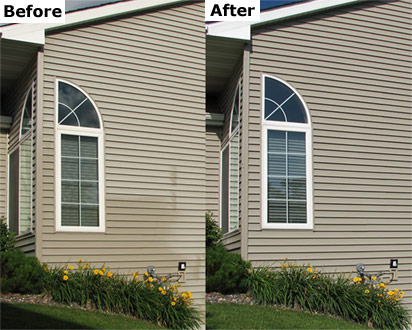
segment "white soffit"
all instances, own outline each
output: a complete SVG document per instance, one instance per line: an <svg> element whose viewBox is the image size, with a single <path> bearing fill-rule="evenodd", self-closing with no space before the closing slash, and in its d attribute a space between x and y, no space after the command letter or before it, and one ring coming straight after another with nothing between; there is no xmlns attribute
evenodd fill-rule
<svg viewBox="0 0 412 330"><path fill-rule="evenodd" d="M184 0L131 0L128 1L104 5L104 6L80 10L68 13L65 16L65 23L43 24L14 24L1 27L0 32L2 38L38 44L45 44L45 32L60 28L69 27L78 24L91 22L96 20L109 18L115 16L166 5L182 2Z"/></svg>
<svg viewBox="0 0 412 330"><path fill-rule="evenodd" d="M286 7L277 8L261 13L261 17L260 21L252 22L229 22L209 23L207 26L207 31L208 35L222 37L235 38L239 39L250 40L252 26L261 25L273 21L290 18L296 16L313 13L322 10L328 9L339 6L364 1L366 0L314 0L309 2L301 3Z"/></svg>

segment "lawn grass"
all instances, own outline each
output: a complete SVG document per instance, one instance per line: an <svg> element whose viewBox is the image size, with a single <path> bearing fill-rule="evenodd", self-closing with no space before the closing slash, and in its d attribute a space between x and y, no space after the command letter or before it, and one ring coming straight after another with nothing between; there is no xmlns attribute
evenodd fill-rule
<svg viewBox="0 0 412 330"><path fill-rule="evenodd" d="M299 329L369 329L364 326L323 315L312 315L308 313L288 310L281 310L271 307L252 305L226 304L206 304L206 329Z"/></svg>
<svg viewBox="0 0 412 330"><path fill-rule="evenodd" d="M13 304L1 303L1 329L94 329L163 329L154 325L138 320L118 315L111 315L100 312L93 312L65 307L59 307L42 305L24 304Z"/></svg>

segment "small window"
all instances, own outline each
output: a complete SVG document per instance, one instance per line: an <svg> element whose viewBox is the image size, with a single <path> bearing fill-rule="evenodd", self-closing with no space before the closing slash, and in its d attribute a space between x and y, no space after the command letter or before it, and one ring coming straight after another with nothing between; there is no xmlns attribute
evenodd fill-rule
<svg viewBox="0 0 412 330"><path fill-rule="evenodd" d="M239 229L239 213L240 209L239 204L239 189L240 161L240 141L239 128L240 124L239 120L240 112L240 89L238 85L236 90L231 112L230 123L230 137L228 143L223 147L221 155L222 162L221 177L221 226L224 233Z"/></svg>
<svg viewBox="0 0 412 330"><path fill-rule="evenodd" d="M32 132L33 130L33 89L31 88L27 94L25 100L21 113L20 122L20 131L18 144L9 155L9 213L8 218L10 229L18 235L21 235L32 231L32 216L33 212L32 207L33 166L32 168L33 148Z"/></svg>
<svg viewBox="0 0 412 330"><path fill-rule="evenodd" d="M58 93L58 113L57 124L59 156L57 162L57 182L56 187L59 199L57 212L58 216L57 229L61 231L104 231L104 205L103 136L101 120L96 107L89 97L77 87L66 82L57 81Z"/></svg>
<svg viewBox="0 0 412 330"><path fill-rule="evenodd" d="M289 85L273 77L264 76L264 92L265 98L263 116L262 185L263 191L262 196L263 228L312 228L313 224L312 213L311 131L308 111L300 95Z"/></svg>

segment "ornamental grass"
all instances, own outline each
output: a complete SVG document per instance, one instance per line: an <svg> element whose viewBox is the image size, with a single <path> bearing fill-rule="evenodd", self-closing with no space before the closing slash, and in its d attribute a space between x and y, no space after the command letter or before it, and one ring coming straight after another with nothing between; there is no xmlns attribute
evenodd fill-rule
<svg viewBox="0 0 412 330"><path fill-rule="evenodd" d="M73 304L94 309L133 316L167 328L176 329L193 329L200 326L200 313L191 307L192 296L190 292L179 292L179 285L170 283L166 278L157 279L150 277L146 272L142 277L137 273L133 273L129 276L114 274L104 267L100 268L92 268L89 263L85 263L79 260L76 268L69 264L64 267L49 269L45 266L45 284L46 292L57 302L69 305Z"/></svg>
<svg viewBox="0 0 412 330"><path fill-rule="evenodd" d="M343 275L335 276L318 272L314 268L296 265L289 263L284 263L278 268L263 267L252 269L248 279L248 286L253 297L257 303L265 305L276 305L290 308L306 310L311 312L334 315L366 325L381 329L408 329L410 323L407 311L400 305L400 301L403 297L403 292L396 289L388 290L385 283L378 282L376 278L363 280L357 277L353 279Z"/></svg>

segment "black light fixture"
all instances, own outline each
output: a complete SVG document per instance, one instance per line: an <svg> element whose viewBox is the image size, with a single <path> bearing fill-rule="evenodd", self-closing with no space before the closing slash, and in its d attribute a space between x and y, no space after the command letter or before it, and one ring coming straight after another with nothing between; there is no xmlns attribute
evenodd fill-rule
<svg viewBox="0 0 412 330"><path fill-rule="evenodd" d="M398 268L398 259L390 259L390 267L391 269L396 268L394 269Z"/></svg>
<svg viewBox="0 0 412 330"><path fill-rule="evenodd" d="M186 262L179 262L178 265L178 271L185 271L186 269Z"/></svg>

